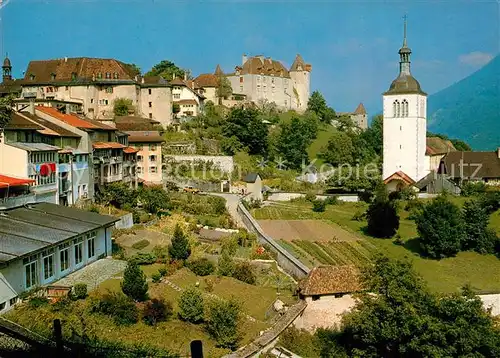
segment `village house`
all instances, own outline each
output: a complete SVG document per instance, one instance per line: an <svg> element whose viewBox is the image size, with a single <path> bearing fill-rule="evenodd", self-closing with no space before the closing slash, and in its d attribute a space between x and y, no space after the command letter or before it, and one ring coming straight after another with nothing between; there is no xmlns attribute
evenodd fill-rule
<svg viewBox="0 0 500 358"><path fill-rule="evenodd" d="M306 63L298 53L292 65L289 70L280 62L267 57L261 56L248 57L245 55L242 56L242 64L235 67L235 72L225 74L226 78L230 81L232 89L233 95L243 95L247 101L253 102L257 104L262 101L273 102L282 110L295 110L299 112L304 112L307 108L307 103L310 96L310 73L313 67Z"/></svg>
<svg viewBox="0 0 500 358"><path fill-rule="evenodd" d="M462 151L456 151L447 153L441 160L438 173L444 175L459 186L469 181L481 181L489 185L500 185L500 147L495 151L484 152Z"/></svg>
<svg viewBox="0 0 500 358"><path fill-rule="evenodd" d="M16 102L19 107L27 103L32 99L39 103L48 103L52 105L69 106L71 112L75 112L92 119L99 119L112 118L114 114L114 101L119 98L124 98L132 101L131 111L155 120L166 126L172 124L172 94L169 82L160 77L142 77L135 68L118 60L81 57L36 61L31 61L27 68L23 79L14 81L11 77L12 67L9 60L5 59L3 68L4 80L1 86L5 92L19 93L14 89L22 87Z"/></svg>
<svg viewBox="0 0 500 358"><path fill-rule="evenodd" d="M262 185L262 181L260 175L256 173L250 173L245 176L243 180L246 184L246 187L245 194L248 195L248 199L258 200L261 201L263 200Z"/></svg>
<svg viewBox="0 0 500 358"><path fill-rule="evenodd" d="M163 182L163 174L162 143L166 141L159 133L158 131L127 131L130 146L134 148L137 152L137 175L141 181L145 184L161 185Z"/></svg>
<svg viewBox="0 0 500 358"><path fill-rule="evenodd" d="M188 80L186 76L182 79L174 76L174 78L170 83L172 87L172 98L173 104L178 106L179 112L175 114L176 118L189 117L194 117L204 112L203 111L205 97L202 93L201 89L194 80Z"/></svg>
<svg viewBox="0 0 500 358"><path fill-rule="evenodd" d="M97 260L112 255L111 233L113 225L119 219L69 207L46 203L37 203L3 210L0 213L0 244L2 248L0 255L0 312L4 312L12 308L19 300L19 296L24 292L43 286L48 285ZM27 181L8 179L14 187L29 183Z"/></svg>

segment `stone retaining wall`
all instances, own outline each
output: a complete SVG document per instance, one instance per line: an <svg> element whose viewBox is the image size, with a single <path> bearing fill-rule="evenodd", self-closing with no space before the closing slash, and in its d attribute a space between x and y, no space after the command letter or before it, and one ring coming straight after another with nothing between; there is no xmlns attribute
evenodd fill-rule
<svg viewBox="0 0 500 358"><path fill-rule="evenodd" d="M283 248L272 238L266 234L257 222L251 215L241 202L238 205L237 210L241 217L243 222L249 231L256 233L260 243L268 244L275 253L277 253L277 262L286 272L299 279L306 277L311 270L290 253Z"/></svg>
<svg viewBox="0 0 500 358"><path fill-rule="evenodd" d="M232 156L216 156L194 155L170 155L166 155L167 160L172 158L176 162L203 162L205 163L212 162L214 167L216 167L220 170L227 173L231 173L234 169L234 162Z"/></svg>
<svg viewBox="0 0 500 358"><path fill-rule="evenodd" d="M127 214L120 217L120 221L117 221L115 224L115 228L118 229L128 229L132 228L134 224L133 221L133 216L132 212Z"/></svg>

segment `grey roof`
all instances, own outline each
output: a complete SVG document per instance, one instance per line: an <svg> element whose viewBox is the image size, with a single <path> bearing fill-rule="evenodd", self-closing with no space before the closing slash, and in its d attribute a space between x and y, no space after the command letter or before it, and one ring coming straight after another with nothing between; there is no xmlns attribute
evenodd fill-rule
<svg viewBox="0 0 500 358"><path fill-rule="evenodd" d="M255 182L259 176L259 174L255 173L248 173L243 180L244 182L251 183L255 183Z"/></svg>
<svg viewBox="0 0 500 358"><path fill-rule="evenodd" d="M96 229L113 225L118 219L111 217L81 210L47 203L38 203L1 212L0 219L0 262L6 262L59 243Z"/></svg>
<svg viewBox="0 0 500 358"><path fill-rule="evenodd" d="M416 94L427 95L421 88L419 82L411 75L400 74L392 83L388 91L383 94Z"/></svg>
<svg viewBox="0 0 500 358"><path fill-rule="evenodd" d="M36 151L58 151L61 149L58 147L43 143L35 143L15 142L9 142L8 145L21 149L31 152Z"/></svg>

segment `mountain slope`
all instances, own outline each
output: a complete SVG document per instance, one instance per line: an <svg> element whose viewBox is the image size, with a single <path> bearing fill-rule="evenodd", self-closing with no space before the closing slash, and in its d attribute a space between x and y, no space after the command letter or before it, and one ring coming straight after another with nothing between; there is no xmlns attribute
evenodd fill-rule
<svg viewBox="0 0 500 358"><path fill-rule="evenodd" d="M428 98L428 131L445 134L450 137L462 139L472 146L473 150L492 150L500 146L500 56L497 56L485 66L473 74Z"/></svg>

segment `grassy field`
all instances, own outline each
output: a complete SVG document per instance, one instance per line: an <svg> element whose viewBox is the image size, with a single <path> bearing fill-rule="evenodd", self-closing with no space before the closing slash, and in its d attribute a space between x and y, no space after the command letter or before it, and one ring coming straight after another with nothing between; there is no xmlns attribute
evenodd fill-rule
<svg viewBox="0 0 500 358"><path fill-rule="evenodd" d="M275 205L253 210L254 217L259 220L277 219L282 220L314 219L330 221L349 231L361 239L362 244L355 247L343 247L338 243L310 242L298 241L286 242L280 241L284 247L310 267L320 264L334 264L350 263L357 264L364 262L363 258L378 251L394 258L405 258L410 260L416 269L426 280L433 291L442 292L455 292L468 283L478 292L500 292L500 260L493 255L482 255L472 252L461 252L456 257L439 260L424 259L419 253L416 226L414 222L408 219L408 213L400 208L400 227L398 233L405 244L399 246L389 239L377 239L364 235L365 221L353 220L353 215L366 211L367 203L344 203L340 205L328 206L324 213L316 213L311 210L311 204L304 201L298 202L276 203ZM500 212L492 215L489 225L500 234ZM465 198L452 198L457 205L462 205Z"/></svg>
<svg viewBox="0 0 500 358"><path fill-rule="evenodd" d="M309 160L317 159L318 153L320 153L324 147L326 147L331 136L336 130L333 126L323 126L319 129L317 138L312 142L307 151L309 156ZM323 164L323 160L319 158L316 162L317 166Z"/></svg>

